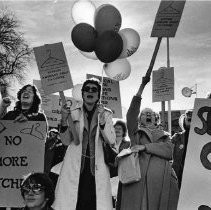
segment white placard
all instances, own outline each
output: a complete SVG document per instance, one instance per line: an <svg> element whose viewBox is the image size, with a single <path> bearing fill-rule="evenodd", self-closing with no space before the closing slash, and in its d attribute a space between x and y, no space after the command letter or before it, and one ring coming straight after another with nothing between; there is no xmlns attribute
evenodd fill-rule
<svg viewBox="0 0 211 210"><path fill-rule="evenodd" d="M20 185L23 179L23 176L28 174L32 172L43 172L44 168L44 159L45 143L47 126L46 122L42 121L30 121L22 123L11 121L5 120L1 120L0 123L0 207L19 207L24 206L20 191Z"/></svg>
<svg viewBox="0 0 211 210"><path fill-rule="evenodd" d="M73 87L73 84L71 76L64 49L62 44L61 42L59 43L51 44L47 44L43 46L37 47L34 48L34 51L40 75L42 86L44 91L46 95L69 89Z"/></svg>
<svg viewBox="0 0 211 210"><path fill-rule="evenodd" d="M114 119L115 118L122 118L122 113L121 100L120 93L119 82L106 77L103 77L103 89L101 99L101 103L106 107L112 110ZM96 75L88 74L87 73L87 78L92 78L94 77L100 80L101 82L102 78L102 77Z"/></svg>
<svg viewBox="0 0 211 210"><path fill-rule="evenodd" d="M179 201L178 206L178 210L198 210L204 209L198 207L205 205L211 207L211 171L211 99L196 99L195 101L193 113L192 118L191 125L186 156L181 187Z"/></svg>
<svg viewBox="0 0 211 210"><path fill-rule="evenodd" d="M181 1L174 1L162 0L158 9L153 27L151 35L153 37L175 37L176 32L181 18L185 3L185 0Z"/></svg>
<svg viewBox="0 0 211 210"><path fill-rule="evenodd" d="M174 68L172 67L170 68L163 68L159 70L155 71L152 72L152 101L155 102L166 101L170 100L174 100Z"/></svg>

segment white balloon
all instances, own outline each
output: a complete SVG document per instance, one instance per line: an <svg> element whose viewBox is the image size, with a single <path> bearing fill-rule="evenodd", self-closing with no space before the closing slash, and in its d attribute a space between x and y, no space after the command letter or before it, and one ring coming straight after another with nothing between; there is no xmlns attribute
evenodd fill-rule
<svg viewBox="0 0 211 210"><path fill-rule="evenodd" d="M131 72L131 66L128 60L126 59L118 59L113 62L105 64L104 65L103 67L106 75L110 78L117 81L126 80L124 79L128 78Z"/></svg>
<svg viewBox="0 0 211 210"><path fill-rule="evenodd" d="M74 86L72 90L72 97L77 101L82 101L83 100L82 97L82 92L81 91L83 84L78 84L74 85Z"/></svg>
<svg viewBox="0 0 211 210"><path fill-rule="evenodd" d="M96 60L98 59L95 53L96 52L89 52L81 51L79 50L81 54L87 58L91 59Z"/></svg>
<svg viewBox="0 0 211 210"><path fill-rule="evenodd" d="M122 52L119 57L120 58L125 58L130 56L136 52L140 44L140 37L138 33L138 32L133 29L129 28L126 28L119 31L119 35L120 35L123 41L123 48Z"/></svg>
<svg viewBox="0 0 211 210"><path fill-rule="evenodd" d="M94 4L91 1L87 0L79 0L74 3L72 7L72 17L75 24L82 23L87 23L93 26L94 26L94 17L96 8Z"/></svg>

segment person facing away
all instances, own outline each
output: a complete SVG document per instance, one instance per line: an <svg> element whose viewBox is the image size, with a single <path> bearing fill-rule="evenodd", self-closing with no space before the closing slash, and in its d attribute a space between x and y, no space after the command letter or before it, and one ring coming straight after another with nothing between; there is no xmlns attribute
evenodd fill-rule
<svg viewBox="0 0 211 210"><path fill-rule="evenodd" d="M126 116L127 120L128 135L129 135L131 142L131 150L139 153L139 160L141 173L141 177L140 181L130 184L122 184L122 193L120 209L123 210L153 210L157 209L168 210L177 210L177 205L179 192L177 184L177 178L171 166L170 160L172 160L173 150L173 145L170 140L169 134L164 131L159 125L159 119L157 114L151 109L147 108L140 112L140 108L142 97L142 93L150 78L146 76L142 78L142 82L137 93L132 100Z"/></svg>
<svg viewBox="0 0 211 210"><path fill-rule="evenodd" d="M29 84L24 86L18 91L17 96L18 101L17 101L13 111L10 111L3 116L4 112L4 111L11 103L10 99L7 97L2 99L0 118L4 120L13 120L19 122L24 122L28 120L31 121L46 121L45 115L44 114L39 112L39 108L41 101L38 91L34 85Z"/></svg>
<svg viewBox="0 0 211 210"><path fill-rule="evenodd" d="M36 172L37 173L32 173L25 178L21 185L21 193L25 206L19 210L54 210L51 206L55 198L55 196L53 184L48 175L44 173Z"/></svg>
<svg viewBox="0 0 211 210"><path fill-rule="evenodd" d="M74 110L69 110L65 104L60 111L62 116L61 123L60 137L63 143L69 145L67 149L56 188L56 198L53 206L57 210L112 210L112 199L110 179L109 169L105 163L102 145L102 141L104 141L111 145L115 144L115 133L112 120L112 112L97 102L100 100L101 86L97 79L88 79L83 83L82 92L83 104L79 104Z"/></svg>
<svg viewBox="0 0 211 210"><path fill-rule="evenodd" d="M188 141L190 129L190 127L192 116L192 110L186 110L185 114L182 114L179 119L179 125L182 130L181 132L175 133L172 137L172 142L174 145L173 160L173 164L172 166L175 171L178 178L178 182L179 190L181 187L182 177L183 173L184 165L186 154Z"/></svg>

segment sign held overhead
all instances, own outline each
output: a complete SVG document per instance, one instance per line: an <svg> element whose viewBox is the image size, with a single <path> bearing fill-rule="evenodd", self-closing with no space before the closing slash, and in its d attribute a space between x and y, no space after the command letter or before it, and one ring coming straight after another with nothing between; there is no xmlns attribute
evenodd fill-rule
<svg viewBox="0 0 211 210"><path fill-rule="evenodd" d="M151 35L151 37L175 37L176 32L181 18L185 3L185 0L181 1L167 1L162 0L158 9L153 27Z"/></svg>

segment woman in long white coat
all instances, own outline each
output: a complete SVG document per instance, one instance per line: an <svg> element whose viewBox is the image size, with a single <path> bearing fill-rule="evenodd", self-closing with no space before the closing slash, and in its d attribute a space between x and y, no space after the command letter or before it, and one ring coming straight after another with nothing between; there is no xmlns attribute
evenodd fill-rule
<svg viewBox="0 0 211 210"><path fill-rule="evenodd" d="M104 157L102 145L102 141L105 141L110 144L115 144L115 133L112 121L112 113L101 105L96 104L100 97L100 86L98 81L92 79L86 81L83 85L82 90L83 104L78 106L73 110L69 111L65 106L62 110L62 117L61 124L62 124L60 136L64 144L69 144L60 173L56 188L56 198L53 206L57 210L112 210L112 197L109 171L107 166L104 161Z"/></svg>

